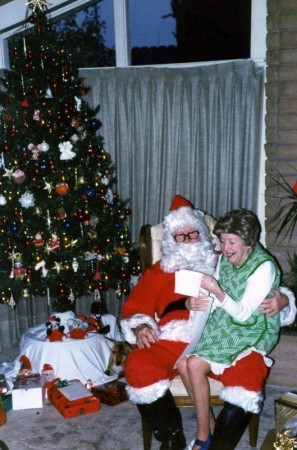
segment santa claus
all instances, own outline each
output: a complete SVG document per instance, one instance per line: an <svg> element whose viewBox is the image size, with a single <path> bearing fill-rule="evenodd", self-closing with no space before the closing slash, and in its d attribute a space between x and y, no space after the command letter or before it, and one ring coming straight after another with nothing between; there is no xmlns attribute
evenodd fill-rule
<svg viewBox="0 0 297 450"><path fill-rule="evenodd" d="M171 381L177 374L175 366L177 360L191 342L193 334L193 322L195 315L192 310L203 311L209 306L204 303L199 303L198 299L175 293L175 273L183 269L209 274L213 273L217 257L210 232L205 221L204 213L194 209L192 204L181 196L176 196L173 201L170 210L163 223L163 238L161 248L161 259L145 272L123 306L121 324L126 340L131 344L136 344L136 348L129 353L125 366L125 374L128 384L127 390L130 400L136 404L142 417L152 428L155 438L162 443L160 449L165 450L182 450L187 446L183 432L181 416L170 391ZM232 422L238 411L238 407L225 405L223 414L225 419L220 421L232 434ZM236 432L237 442L228 449L234 449L240 437ZM221 440L222 445L216 448L224 449L224 436ZM243 419L241 429L245 429L247 422ZM238 431L241 425L237 421L235 426ZM223 430L217 430L219 435Z"/></svg>

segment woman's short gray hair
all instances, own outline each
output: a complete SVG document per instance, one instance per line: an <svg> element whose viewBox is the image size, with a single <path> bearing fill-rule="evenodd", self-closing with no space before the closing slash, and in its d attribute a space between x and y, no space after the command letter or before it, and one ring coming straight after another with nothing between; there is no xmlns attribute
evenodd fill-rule
<svg viewBox="0 0 297 450"><path fill-rule="evenodd" d="M260 236L261 228L259 221L256 215L250 211L243 209L234 209L220 217L215 226L213 232L220 240L220 235L223 233L233 234L241 237L247 246L252 246L258 241Z"/></svg>

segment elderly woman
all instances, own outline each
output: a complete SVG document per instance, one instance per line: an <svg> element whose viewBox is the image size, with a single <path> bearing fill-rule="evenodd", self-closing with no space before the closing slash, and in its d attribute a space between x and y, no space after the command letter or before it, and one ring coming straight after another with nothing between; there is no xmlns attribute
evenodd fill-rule
<svg viewBox="0 0 297 450"><path fill-rule="evenodd" d="M215 308L208 320L202 336L191 354L179 361L178 370L195 405L197 420L197 428L196 439L190 444L189 449L196 450L204 450L214 448L211 444L209 402L209 385L207 376L219 379L225 386L222 397L225 401L241 406L245 411L260 412L263 399L262 392L271 362L266 356L278 342L280 323L279 313L273 316L261 314L260 304L267 296L272 295L271 290L279 287L280 271L274 259L258 242L260 227L257 217L248 210L237 209L227 213L219 219L213 231L220 240L222 253L214 276L202 275L201 287L209 292L214 301Z"/></svg>

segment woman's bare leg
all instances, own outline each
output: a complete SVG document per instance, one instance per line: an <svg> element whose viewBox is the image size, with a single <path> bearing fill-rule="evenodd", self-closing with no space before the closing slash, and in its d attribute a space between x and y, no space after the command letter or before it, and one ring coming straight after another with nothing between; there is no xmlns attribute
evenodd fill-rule
<svg viewBox="0 0 297 450"><path fill-rule="evenodd" d="M188 392L192 400L195 407L197 422L197 427L196 438L206 442L209 435L210 429L210 423L214 428L214 419L209 407L209 394L210 396L209 384L207 376L210 370L209 363L195 356L191 356L183 359L178 363L178 370ZM192 450L197 450L201 447L194 445Z"/></svg>

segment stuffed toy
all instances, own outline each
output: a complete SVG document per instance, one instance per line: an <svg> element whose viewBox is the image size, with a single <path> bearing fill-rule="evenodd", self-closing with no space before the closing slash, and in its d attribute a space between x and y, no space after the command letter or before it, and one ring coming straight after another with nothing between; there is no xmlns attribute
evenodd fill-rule
<svg viewBox="0 0 297 450"><path fill-rule="evenodd" d="M67 337L74 339L83 339L88 338L88 335L86 330L87 328L87 318L84 316L78 316L72 319L68 319L67 324L70 331L67 333Z"/></svg>
<svg viewBox="0 0 297 450"><path fill-rule="evenodd" d="M107 334L110 330L110 325L104 325L102 321L97 315L93 314L91 314L88 319L88 325L86 331L89 332L103 334Z"/></svg>
<svg viewBox="0 0 297 450"><path fill-rule="evenodd" d="M46 336L45 340L48 342L60 341L64 341L67 337L67 336L64 332L65 327L61 325L60 324L61 319L56 317L57 316L51 316L46 323L47 330L46 331Z"/></svg>
<svg viewBox="0 0 297 450"><path fill-rule="evenodd" d="M24 377L32 374L32 368L31 363L29 359L26 355L21 355L20 360L21 366L19 370L19 376L24 376Z"/></svg>

